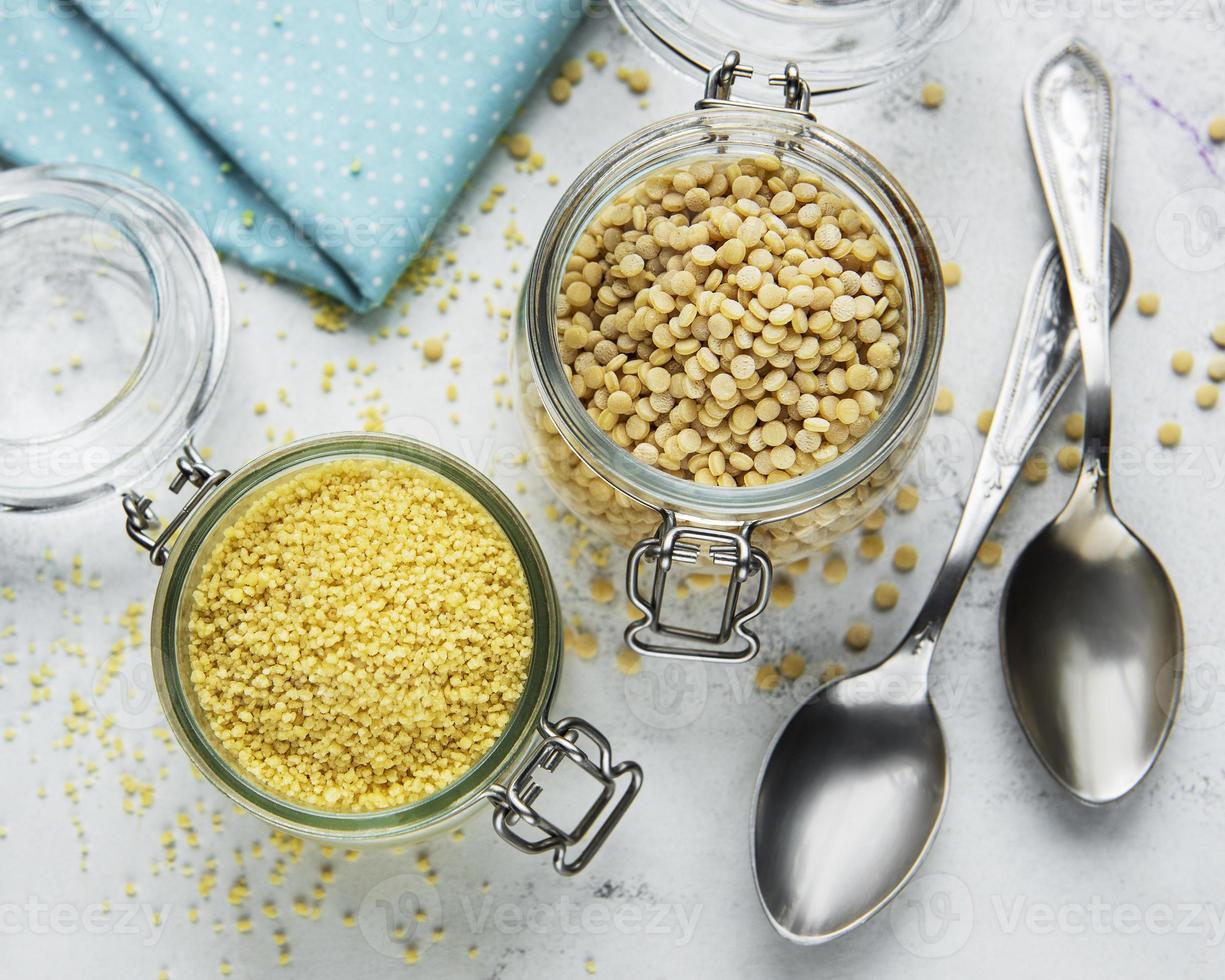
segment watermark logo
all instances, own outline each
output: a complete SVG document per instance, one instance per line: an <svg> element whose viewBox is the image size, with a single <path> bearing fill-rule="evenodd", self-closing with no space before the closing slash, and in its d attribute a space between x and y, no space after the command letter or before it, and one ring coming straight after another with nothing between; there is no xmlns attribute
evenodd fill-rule
<svg viewBox="0 0 1225 980"><path fill-rule="evenodd" d="M1034 936L1069 935L1174 935L1203 937L1209 947L1216 948L1225 938L1225 913L1212 903L1171 903L1159 902L1143 905L1133 902L1113 903L1095 895L1088 902L1070 901L1055 903L1036 901L1022 895L1008 898L996 894L991 901L997 926L1006 935L1023 933Z"/></svg>
<svg viewBox="0 0 1225 980"><path fill-rule="evenodd" d="M1154 228L1154 236L1161 251L1170 262L1181 270L1189 272L1207 272L1217 270L1225 266L1225 189L1218 187L1204 187L1184 191L1170 200L1158 215Z"/></svg>
<svg viewBox="0 0 1225 980"><path fill-rule="evenodd" d="M578 903L563 895L554 903L499 902L487 896L477 901L466 895L461 900L463 916L472 935L495 932L504 936L534 935L539 936L636 936L671 937L676 946L685 946L691 942L703 909L701 904L689 906L680 903L632 902L616 903L600 902Z"/></svg>
<svg viewBox="0 0 1225 980"><path fill-rule="evenodd" d="M439 929L443 927L443 910L439 890L428 883L423 875L406 873L388 878L378 883L367 892L360 905L357 916L359 930L369 946L376 952L389 958L401 959L407 945L420 938L420 933L427 929Z"/></svg>
<svg viewBox="0 0 1225 980"><path fill-rule="evenodd" d="M709 684L706 667L702 662L695 660L660 660L644 657L638 672L625 678L624 692L627 705L636 718L650 727L663 730L676 730L694 723L703 714L709 695Z"/></svg>
<svg viewBox="0 0 1225 980"><path fill-rule="evenodd" d="M889 12L899 34L913 40L940 44L957 38L968 28L973 19L975 0L890 0Z"/></svg>
<svg viewBox="0 0 1225 980"><path fill-rule="evenodd" d="M923 500L930 501L950 499L965 491L969 483L971 473L979 454L981 441L964 422L952 416L933 417L911 467L912 478Z"/></svg>
<svg viewBox="0 0 1225 980"><path fill-rule="evenodd" d="M383 40L401 44L419 42L433 34L440 24L446 0L358 0L359 15L362 26Z"/></svg>
<svg viewBox="0 0 1225 980"><path fill-rule="evenodd" d="M1225 653L1219 648L1207 644L1189 648L1185 653L1185 661L1180 665L1174 658L1166 663L1157 678L1157 696L1159 704L1168 713L1172 708L1174 699L1178 698L1176 722L1183 729L1203 731L1214 729L1225 723Z"/></svg>
<svg viewBox="0 0 1225 980"><path fill-rule="evenodd" d="M131 731L144 731L165 722L158 695L153 668L147 651L140 649L129 649L104 661L95 674L92 689L94 705L100 716L110 719L116 727Z"/></svg>
<svg viewBox="0 0 1225 980"><path fill-rule="evenodd" d="M894 935L901 946L914 955L925 958L943 958L955 955L967 944L974 926L974 903L969 888L960 878L946 873L931 873L914 878L889 907L889 922Z"/></svg>

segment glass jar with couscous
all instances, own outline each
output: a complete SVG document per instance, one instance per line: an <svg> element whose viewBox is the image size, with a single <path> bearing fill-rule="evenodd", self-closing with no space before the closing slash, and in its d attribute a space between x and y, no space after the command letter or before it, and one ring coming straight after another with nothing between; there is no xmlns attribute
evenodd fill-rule
<svg viewBox="0 0 1225 980"><path fill-rule="evenodd" d="M0 332L7 358L0 400L18 398L0 417L0 510L57 510L144 484L178 452L172 490L187 497L179 512L159 522L150 498L130 490L121 496L129 535L163 571L154 607L152 641L157 692L171 728L196 767L228 797L281 830L338 843L409 841L440 832L482 811L491 812L496 832L522 851L550 854L559 873L572 874L586 866L639 791L642 773L635 762L615 762L605 736L583 720L548 718L561 664L562 631L557 596L538 544L520 514L488 480L458 459L402 436L351 434L304 440L256 459L233 473L211 466L192 445L192 434L216 399L225 365L230 310L217 254L183 208L140 181L97 167L20 168L0 175ZM595 783L594 800L575 823L552 821L544 774L571 763ZM47 387L31 390L36 377L50 377Z"/></svg>
<svg viewBox="0 0 1225 980"><path fill-rule="evenodd" d="M741 662L755 655L759 641L748 625L769 600L772 562L803 559L859 525L897 484L931 416L944 322L943 282L932 237L912 201L882 163L812 117L810 89L794 63L775 79L783 89L782 107L739 102L731 90L744 71L734 50L713 70L694 112L660 121L622 140L590 165L562 196L535 252L518 310L515 350L521 416L536 460L562 500L584 521L630 549L627 573L628 598L643 615L626 630L626 643L639 653ZM713 627L663 619L667 577L675 563L711 562L728 574L722 615Z"/></svg>
<svg viewBox="0 0 1225 980"><path fill-rule="evenodd" d="M636 796L643 776L636 762L615 762L605 736L580 718L548 719L561 665L562 629L557 595L538 544L520 513L491 482L469 465L442 451L403 436L362 433L308 438L260 457L233 473L212 468L190 448L179 460L175 489L197 488L183 512L156 539L151 500L131 493L125 499L129 533L163 569L155 598L151 638L156 686L171 728L194 764L222 792L272 825L298 835L351 844L419 840L455 826L491 806L496 832L523 852L551 854L556 870L569 875L585 867ZM595 800L572 829L556 825L538 805L543 775L566 761L596 782Z"/></svg>

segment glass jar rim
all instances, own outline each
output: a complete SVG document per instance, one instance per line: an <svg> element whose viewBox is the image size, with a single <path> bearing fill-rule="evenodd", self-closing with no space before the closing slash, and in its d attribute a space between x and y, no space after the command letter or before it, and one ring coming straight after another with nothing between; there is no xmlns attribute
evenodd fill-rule
<svg viewBox="0 0 1225 980"><path fill-rule="evenodd" d="M932 45L942 38L962 0L917 0L913 3L900 3L896 0L836 0L832 2L782 2L770 0L611 0L612 8L627 31L662 63L688 77L702 80L732 48L741 54L745 63L763 74L781 70L785 62L796 62L817 103L829 104L863 95L890 82L914 68Z"/></svg>
<svg viewBox="0 0 1225 980"><path fill-rule="evenodd" d="M0 438L0 509L37 511L71 507L144 478L164 463L190 437L211 404L223 379L229 336L229 301L218 256L200 227L179 204L151 186L113 169L83 164L46 164L0 172L0 223L10 219L12 230L42 218L77 217L108 224L133 249L147 275L151 319L149 340L131 374L106 402L86 417L55 432L33 437ZM182 312L186 309L199 310L198 330L184 330ZM40 472L54 465L54 472L43 480L7 476L10 467L19 475ZM152 397L152 385L173 384L173 397Z"/></svg>
<svg viewBox="0 0 1225 980"><path fill-rule="evenodd" d="M677 115L643 128L616 144L590 164L568 188L547 221L531 263L521 301L532 371L551 421L570 448L612 486L645 505L685 517L733 524L770 522L809 511L857 486L897 449L935 384L944 330L944 290L938 257L930 232L911 199L884 166L855 143L808 118L780 109L716 106ZM870 189L882 220L899 268L907 276L908 336L904 363L882 415L856 444L836 460L800 477L755 487L709 487L646 464L613 442L589 415L567 381L556 339L556 296L574 244L595 215L628 184L681 159L708 158L728 149L733 133L744 143L757 139L761 153L782 147L796 157L801 146L838 168L839 189L861 194Z"/></svg>
<svg viewBox="0 0 1225 980"><path fill-rule="evenodd" d="M359 842L395 838L445 823L485 798L495 782L512 768L535 742L540 721L548 712L561 667L560 606L556 590L538 542L522 514L495 484L469 464L447 452L406 436L381 433L335 433L304 439L256 457L228 477L184 525L163 568L154 599L151 634L154 679L164 712L177 740L195 766L228 798L282 830L318 839ZM204 547L220 524L270 481L292 470L342 457L371 457L404 461L435 472L469 494L488 511L510 541L524 570L532 606L533 647L524 690L508 724L489 751L455 782L422 799L398 807L358 813L346 813L295 803L264 787L216 747L204 719L193 709L181 672L190 655L178 638L192 573L206 557Z"/></svg>

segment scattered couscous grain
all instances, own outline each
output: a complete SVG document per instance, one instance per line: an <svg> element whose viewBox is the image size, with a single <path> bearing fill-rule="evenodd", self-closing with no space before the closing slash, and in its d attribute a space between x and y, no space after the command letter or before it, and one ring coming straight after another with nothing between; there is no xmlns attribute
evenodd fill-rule
<svg viewBox="0 0 1225 980"><path fill-rule="evenodd" d="M952 391L946 388L940 388L937 392L934 404L934 411L938 414L944 415L953 411L955 404L955 399Z"/></svg>
<svg viewBox="0 0 1225 980"><path fill-rule="evenodd" d="M875 532L880 530L885 524L887 520L887 512L883 507L876 509L868 515L864 522L863 527L865 531Z"/></svg>
<svg viewBox="0 0 1225 980"><path fill-rule="evenodd" d="M976 427L980 434L984 435L988 435L994 416L994 411L991 409L984 409L977 414L976 421Z"/></svg>
<svg viewBox="0 0 1225 980"><path fill-rule="evenodd" d="M1225 349L1225 321L1215 326L1211 332L1210 337L1215 345L1220 348Z"/></svg>
<svg viewBox="0 0 1225 980"><path fill-rule="evenodd" d="M977 557L979 562L986 567L993 567L997 565L1001 559L1003 554L1002 546L998 541L991 539L984 540L978 550Z"/></svg>
<svg viewBox="0 0 1225 980"><path fill-rule="evenodd" d="M863 651L870 645L872 637L872 627L863 622L857 621L850 624L845 635L845 644L854 651Z"/></svg>
<svg viewBox="0 0 1225 980"><path fill-rule="evenodd" d="M1225 356L1217 355L1211 358L1208 364L1207 373L1210 379L1217 382L1225 380Z"/></svg>
<svg viewBox="0 0 1225 980"><path fill-rule="evenodd" d="M1075 441L1083 438L1085 421L1083 413L1079 412L1072 412L1066 418L1064 424L1064 432L1067 439Z"/></svg>
<svg viewBox="0 0 1225 980"><path fill-rule="evenodd" d="M805 658L797 651L791 651L784 655L780 664L780 671L783 677L789 680L795 680L804 674L807 664Z"/></svg>
<svg viewBox="0 0 1225 980"><path fill-rule="evenodd" d="M1209 120L1207 127L1207 134L1210 140L1217 143L1225 142L1225 115L1218 115Z"/></svg>
<svg viewBox="0 0 1225 980"><path fill-rule="evenodd" d="M1160 303L1158 294L1150 292L1138 294L1137 301L1137 309L1140 314L1146 316L1153 316L1158 312Z"/></svg>
<svg viewBox="0 0 1225 980"><path fill-rule="evenodd" d="M439 336L435 336L427 339L424 343L422 348L424 357L427 361L434 362L441 360L445 352L445 347L443 338Z"/></svg>
<svg viewBox="0 0 1225 980"><path fill-rule="evenodd" d="M651 75L645 68L627 69L618 69L617 77L624 82L632 93L640 95L645 93L651 88Z"/></svg>
<svg viewBox="0 0 1225 980"><path fill-rule="evenodd" d="M1191 352L1184 349L1173 352L1171 359L1171 368L1176 374L1185 375L1191 371L1194 365L1194 359Z"/></svg>
<svg viewBox="0 0 1225 980"><path fill-rule="evenodd" d="M912 512L918 506L919 500L919 493L917 487L907 484L900 487L895 498L895 506L899 512L906 513Z"/></svg>
<svg viewBox="0 0 1225 980"><path fill-rule="evenodd" d="M942 84L936 81L929 81L923 85L920 92L920 96L923 106L930 109L934 109L939 107L943 104L945 97L945 90Z"/></svg>
<svg viewBox="0 0 1225 980"><path fill-rule="evenodd" d="M592 581L590 589L591 598L600 603L608 603L612 601L616 594L616 590L611 581L605 578L599 578Z"/></svg>
<svg viewBox="0 0 1225 980"><path fill-rule="evenodd" d="M1195 399L1197 406L1203 409L1211 409L1217 405L1219 398L1219 391L1217 387L1210 383L1205 383L1196 388Z"/></svg>
<svg viewBox="0 0 1225 980"><path fill-rule="evenodd" d="M896 585L891 582L885 581L878 584L873 591L873 603L876 608L882 611L892 610L897 604L899 597L899 591Z"/></svg>
<svg viewBox="0 0 1225 980"><path fill-rule="evenodd" d="M946 287L954 287L960 284L962 274L962 270L958 263L951 261L941 263L941 268L944 281Z"/></svg>
<svg viewBox="0 0 1225 980"><path fill-rule="evenodd" d="M1070 445L1061 447L1056 454L1056 461L1060 470L1064 472L1073 472L1080 466L1081 460L1080 450L1075 446Z"/></svg>
<svg viewBox="0 0 1225 980"><path fill-rule="evenodd" d="M1177 423L1172 421L1168 421L1159 425L1158 434L1159 443L1164 447L1169 448L1175 447L1180 443L1182 434L1181 426Z"/></svg>
<svg viewBox="0 0 1225 980"><path fill-rule="evenodd" d="M557 104L564 104L570 99L572 92L572 83L565 77L559 76L552 81L549 87L548 92L550 99Z"/></svg>
<svg viewBox="0 0 1225 980"><path fill-rule="evenodd" d="M221 745L256 779L290 800L350 812L377 810L418 800L450 784L482 757L504 728L520 696L532 647L531 603L522 567L508 539L488 512L465 492L438 475L408 463L357 457L327 462L295 473L257 495L209 554L195 590L189 628L191 681L206 721Z"/></svg>

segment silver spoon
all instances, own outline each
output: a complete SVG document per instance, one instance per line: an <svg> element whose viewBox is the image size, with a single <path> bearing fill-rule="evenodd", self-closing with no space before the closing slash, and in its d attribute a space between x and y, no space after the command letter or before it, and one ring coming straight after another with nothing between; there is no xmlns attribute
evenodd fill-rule
<svg viewBox="0 0 1225 980"><path fill-rule="evenodd" d="M941 726L929 694L928 671L937 638L981 543L1041 429L1079 364L1079 349L1057 249L1052 242L1043 249L1031 277L992 424L958 528L930 594L905 639L880 665L820 687L790 718L771 744L757 784L751 831L756 889L771 922L782 936L801 944L822 943L853 929L885 905L913 875L939 829L948 789L948 756ZM1112 238L1112 308L1118 311L1130 281L1130 258L1121 234Z"/></svg>
<svg viewBox="0 0 1225 980"><path fill-rule="evenodd" d="M1001 644L1005 675L1015 713L1039 757L1058 782L1085 803L1100 804L1121 798L1147 774L1162 750L1175 715L1184 660L1183 632L1176 594L1157 557L1113 511L1108 476L1111 409L1107 320L1104 314L1108 284L1105 231L1109 212L1114 123L1112 85L1097 57L1076 40L1060 48L1041 67L1027 85L1024 108L1032 146L1063 259L1079 331L1086 382L1084 455L1080 477L1063 512L1029 543L1009 575L1001 612Z"/></svg>

